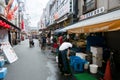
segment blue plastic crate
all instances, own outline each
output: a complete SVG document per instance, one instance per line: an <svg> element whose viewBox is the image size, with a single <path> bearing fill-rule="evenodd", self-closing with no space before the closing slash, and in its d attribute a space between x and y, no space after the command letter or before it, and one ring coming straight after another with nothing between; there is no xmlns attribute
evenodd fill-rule
<svg viewBox="0 0 120 80"><path fill-rule="evenodd" d="M76 62L78 63L74 63L73 67L74 71L79 72L83 72L84 70L84 63L82 62Z"/></svg>
<svg viewBox="0 0 120 80"><path fill-rule="evenodd" d="M7 73L7 68L5 67L3 68L1 68L0 71L0 79L4 79Z"/></svg>
<svg viewBox="0 0 120 80"><path fill-rule="evenodd" d="M75 57L70 57L70 64L73 68L74 63L75 63L79 62L79 58Z"/></svg>

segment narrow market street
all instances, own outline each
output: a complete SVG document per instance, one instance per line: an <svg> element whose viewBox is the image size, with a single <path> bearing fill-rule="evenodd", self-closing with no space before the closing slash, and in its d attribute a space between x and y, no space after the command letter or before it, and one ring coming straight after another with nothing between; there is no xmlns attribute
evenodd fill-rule
<svg viewBox="0 0 120 80"><path fill-rule="evenodd" d="M14 46L14 49L19 59L15 62L11 64L7 64L6 66L8 67L8 73L5 79L6 80L74 80L72 79L64 78L59 72L57 68L57 63L55 61L55 56L51 53L48 51L47 50L43 52L41 50L39 47L38 42L37 40L34 40L35 44L35 47L29 48L28 40L24 40L26 41L23 41L19 44L16 46Z"/></svg>
<svg viewBox="0 0 120 80"><path fill-rule="evenodd" d="M0 80L120 80L120 0L42 0L0 0Z"/></svg>

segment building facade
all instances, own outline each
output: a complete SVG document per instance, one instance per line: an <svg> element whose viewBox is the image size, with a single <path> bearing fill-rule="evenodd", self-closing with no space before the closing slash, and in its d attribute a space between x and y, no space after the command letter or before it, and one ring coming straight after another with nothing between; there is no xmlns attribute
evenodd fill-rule
<svg viewBox="0 0 120 80"><path fill-rule="evenodd" d="M18 34L16 33L20 32L20 29L17 25L17 2L12 0L0 0L0 18L1 24L0 22L1 28L0 29L1 31L5 31L7 36L8 36L7 40L8 38L7 42L8 40L12 45L17 43L18 37L17 36ZM6 27L7 24L9 27L8 29L4 28ZM2 25L2 23L6 23L6 25Z"/></svg>
<svg viewBox="0 0 120 80"><path fill-rule="evenodd" d="M79 21L85 20L86 19L93 18L100 15L103 15L112 11L119 9L120 5L120 0L113 0L115 1L111 0L50 0L47 5L46 9L47 10L43 12L44 16L45 16L45 24L47 23L46 27L49 28L51 28L51 26L54 30L58 28L62 28L75 23ZM43 19L44 19L44 18L40 18Z"/></svg>
<svg viewBox="0 0 120 80"><path fill-rule="evenodd" d="M95 37L97 34L97 37L102 37L104 38L104 46L102 46L103 50L103 56L102 54L103 60L106 60L106 63L109 56L110 53L112 53L112 58L114 55L114 59L112 60L115 61L115 69L111 69L113 70L117 70L110 73L112 73L111 77L112 75L113 80L118 80L120 79L119 75L120 75L120 71L119 66L120 68L120 63L118 62L119 58L120 46L119 47L120 43L119 41L120 39L120 7L120 0L78 0L78 14L76 15L78 19L78 22L74 24L67 26L59 30L56 30L56 32L68 32L70 34L74 33L75 34L83 34L87 33L88 35L92 33L93 34L95 34L96 35L92 37ZM108 51L109 55L108 53L107 55L105 51L104 53L105 48L107 52ZM101 67L105 69L106 67L106 65L105 65ZM93 40L90 44L95 41L96 38L93 39ZM87 51L87 46L89 46L89 43L87 43L86 49ZM96 46L98 47L98 45L93 45ZM92 45L90 45L89 50L91 46ZM104 56L108 56L108 58L106 57ZM97 40L100 41L100 39ZM75 8L74 9L76 12ZM119 74L115 74L116 73L117 73ZM98 35L99 33L99 36ZM104 74L104 71L103 72Z"/></svg>
<svg viewBox="0 0 120 80"><path fill-rule="evenodd" d="M115 10L120 8L120 0L113 0L115 1L111 0L79 0L79 7L78 5L79 10L79 14L78 15L80 20L85 19L92 17L94 17L98 15L99 16L101 14L105 15L104 14L104 13L108 13Z"/></svg>
<svg viewBox="0 0 120 80"><path fill-rule="evenodd" d="M73 8L73 2L76 0L50 0L47 5L43 13L44 18L41 18L41 21L44 21L46 25L47 28L51 28L55 29L60 28L64 26L70 25L72 22L71 16L72 18L74 13Z"/></svg>

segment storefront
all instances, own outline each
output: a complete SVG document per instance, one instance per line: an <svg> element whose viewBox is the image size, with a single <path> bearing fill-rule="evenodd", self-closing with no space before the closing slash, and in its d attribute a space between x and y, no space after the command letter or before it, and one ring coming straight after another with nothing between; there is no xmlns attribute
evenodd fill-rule
<svg viewBox="0 0 120 80"><path fill-rule="evenodd" d="M99 61L103 60L103 66L102 64L103 74L104 74L106 66L107 61L111 55L112 55L113 59L114 57L112 65L110 67L114 69L111 69L111 73L113 78L115 78L112 80L118 80L120 79L119 75L120 69L119 70L120 65L119 60L120 62L120 56L119 58L120 54L119 56L120 49L119 44L120 46L120 36L119 38L120 32L120 10L117 10L103 15L102 15L92 18L81 21L75 24L71 25L59 30L56 31L59 32L66 32L66 31L70 34L82 34L80 33L85 34L89 34L89 37L86 38L86 50L90 51L91 53L91 46L101 47L103 48L102 55L101 59L99 60L100 56L98 57L98 61ZM111 53L112 53L114 54L110 54ZM114 74L117 73L119 74Z"/></svg>
<svg viewBox="0 0 120 80"><path fill-rule="evenodd" d="M120 24L120 10L119 10L103 15L90 19L82 21L77 24L80 24L74 27L75 28L71 27L73 29L68 28L70 29L67 30L69 34L76 33L74 34L78 33L76 34L85 33L102 33L102 34L106 39L107 45L112 49L118 50L120 48L116 47L120 45L120 44L118 40L119 40ZM113 39L115 41L110 41Z"/></svg>
<svg viewBox="0 0 120 80"><path fill-rule="evenodd" d="M8 35L7 41L9 41L11 45L13 45L17 44L17 40L19 39L18 36L20 32L20 28L19 28L4 18L0 16L0 20L2 25L1 26L1 31L7 32L6 33L7 37ZM3 22L4 24L5 25L2 24Z"/></svg>
<svg viewBox="0 0 120 80"><path fill-rule="evenodd" d="M112 24L112 20L113 21L117 22L114 20L119 20L120 18L120 10L118 10L105 14L99 16L84 20L78 22L72 25L68 26L67 26L64 28L59 30L58 32L61 31L59 32L64 32L68 31L70 33L76 33L76 31L75 29L79 29L77 32L78 33L84 33L84 29L82 28L88 28L86 27L92 28L89 26L98 26L99 24L103 24L100 26L104 26L106 28L105 26L110 24L111 22ZM93 31L88 30L91 32Z"/></svg>

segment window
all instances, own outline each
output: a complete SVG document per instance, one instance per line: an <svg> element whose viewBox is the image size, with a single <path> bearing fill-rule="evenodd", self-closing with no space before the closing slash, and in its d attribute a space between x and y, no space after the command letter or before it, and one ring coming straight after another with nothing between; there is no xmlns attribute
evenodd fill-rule
<svg viewBox="0 0 120 80"><path fill-rule="evenodd" d="M83 14L84 14L91 11L96 9L97 5L96 7L97 1L95 0L84 0L83 10Z"/></svg>

